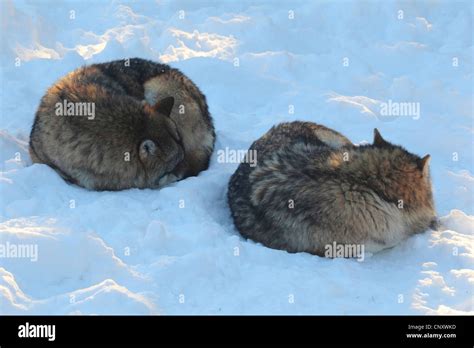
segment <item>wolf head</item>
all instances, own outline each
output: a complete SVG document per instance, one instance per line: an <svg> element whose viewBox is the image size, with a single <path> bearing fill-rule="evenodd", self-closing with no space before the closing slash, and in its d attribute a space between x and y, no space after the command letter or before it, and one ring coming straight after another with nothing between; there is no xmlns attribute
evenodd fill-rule
<svg viewBox="0 0 474 348"><path fill-rule="evenodd" d="M184 151L180 135L175 124L170 116L174 103L174 97L168 97L159 101L155 105L143 104L145 115L145 133L138 145L138 157L145 170L149 187L158 187L160 178L173 171L178 164L184 157Z"/></svg>
<svg viewBox="0 0 474 348"><path fill-rule="evenodd" d="M431 157L427 155L420 157L407 151L402 147L391 143L385 140L377 129L374 129L374 139L372 145L368 146L373 154L372 161L368 161L368 169L372 175L376 176L374 183L376 187L378 186L379 192L383 192L387 199L397 203L402 212L419 217L435 219L435 214L429 165Z"/></svg>
<svg viewBox="0 0 474 348"><path fill-rule="evenodd" d="M418 175L415 177L423 178L425 181L430 179L429 170L429 164L431 156L428 154L421 158L416 155L410 153L400 146L392 144L385 140L377 129L374 129L374 135L373 146L380 149L385 149L390 152L394 157L393 165L397 168L404 171L410 171L417 172Z"/></svg>

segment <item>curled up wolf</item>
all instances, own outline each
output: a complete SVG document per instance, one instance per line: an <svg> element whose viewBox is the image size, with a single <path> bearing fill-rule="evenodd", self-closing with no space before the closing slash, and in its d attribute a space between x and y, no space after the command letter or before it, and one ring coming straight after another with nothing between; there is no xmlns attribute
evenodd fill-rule
<svg viewBox="0 0 474 348"><path fill-rule="evenodd" d="M69 73L51 86L41 100L36 115L30 138L30 152L33 162L48 164L66 180L91 190L118 190L130 188L157 188L172 182L197 174L208 167L215 140L215 132L205 97L194 83L178 70L162 64L136 58L86 66ZM77 105L92 106L85 115L77 114Z"/></svg>

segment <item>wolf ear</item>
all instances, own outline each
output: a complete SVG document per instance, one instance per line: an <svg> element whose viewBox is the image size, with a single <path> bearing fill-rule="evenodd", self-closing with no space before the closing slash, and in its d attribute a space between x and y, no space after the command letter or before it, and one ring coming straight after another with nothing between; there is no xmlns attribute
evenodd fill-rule
<svg viewBox="0 0 474 348"><path fill-rule="evenodd" d="M388 144L388 142L384 140L377 128L375 128L374 131L374 136L373 145L376 146L384 146L382 145Z"/></svg>
<svg viewBox="0 0 474 348"><path fill-rule="evenodd" d="M174 105L174 101L175 101L173 97L167 97L155 103L154 109L155 111L168 117L170 116L172 109Z"/></svg>
<svg viewBox="0 0 474 348"><path fill-rule="evenodd" d="M144 161L155 154L156 150L156 144L151 140L147 139L143 141L142 141L140 145L139 146L139 156L142 161Z"/></svg>
<svg viewBox="0 0 474 348"><path fill-rule="evenodd" d="M429 171L429 164L431 157L428 153L426 156L419 160L418 165L419 169L422 171L423 175L423 176L427 176L427 175Z"/></svg>

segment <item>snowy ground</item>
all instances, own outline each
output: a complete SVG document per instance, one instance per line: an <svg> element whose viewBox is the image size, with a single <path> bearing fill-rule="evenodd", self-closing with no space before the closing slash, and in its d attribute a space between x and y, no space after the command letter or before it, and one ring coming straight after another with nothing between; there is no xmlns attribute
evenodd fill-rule
<svg viewBox="0 0 474 348"><path fill-rule="evenodd" d="M37 259L0 257L0 313L15 314L256 314L460 314L473 313L474 262L473 89L472 2L430 1L391 2L387 1L233 1L185 1L95 2L17 1L1 0L1 11L0 185L0 244L37 246ZM276 123L297 119L314 121L338 130L355 142L371 141L373 128L378 127L384 137L420 155L432 154L431 168L437 208L444 227L414 237L394 248L366 258L364 262L348 259L326 259L306 254L289 254L243 240L233 226L226 200L226 183L238 164L217 162L218 149L244 149ZM160 190L131 190L119 192L91 192L65 183L46 165L32 165L26 148L34 114L44 90L58 78L82 64L136 56L165 62L179 68L197 83L208 98L218 137L210 170ZM381 115L381 104L390 101L420 103L420 116L389 117Z"/></svg>

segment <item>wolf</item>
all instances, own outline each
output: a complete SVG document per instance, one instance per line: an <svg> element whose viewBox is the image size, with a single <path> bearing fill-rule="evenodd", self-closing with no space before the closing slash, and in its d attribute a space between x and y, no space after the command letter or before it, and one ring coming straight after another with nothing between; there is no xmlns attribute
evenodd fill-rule
<svg viewBox="0 0 474 348"><path fill-rule="evenodd" d="M197 175L208 168L211 155L213 151L215 142L215 132L212 118L209 112L206 97L194 83L180 71L167 65L138 58L134 58L124 61L116 61L98 65L102 72L115 80L119 81L129 94L141 99L144 104L154 105L161 99L168 97L174 97L175 104L171 111L170 118L177 125L185 151L185 158L169 177L171 181Z"/></svg>
<svg viewBox="0 0 474 348"><path fill-rule="evenodd" d="M30 153L33 163L47 163L66 180L91 190L119 190L131 188L157 188L189 176L193 176L208 168L215 140L215 132L205 97L195 85L181 72L166 65L137 58L81 67L57 81L44 95L37 110L30 137ZM58 105L92 104L95 115L57 115ZM152 103L146 100L146 83L151 80L156 82L152 85L163 93L155 94ZM176 115L180 107L185 109L184 117L177 119ZM196 141L196 137L200 137L201 142Z"/></svg>
<svg viewBox="0 0 474 348"><path fill-rule="evenodd" d="M363 245L366 252L375 253L394 246L413 234L425 232L436 220L429 169L430 156L419 157L385 140L377 129L374 130L374 139L372 144L356 146L341 134L316 124L295 121L291 123L284 123L272 128L263 136L252 144L249 150L257 150L259 161L255 167L250 167L248 163L241 163L229 181L228 190L228 201L234 223L242 236L260 243L268 247L293 252L306 252L325 257L329 245Z"/></svg>

